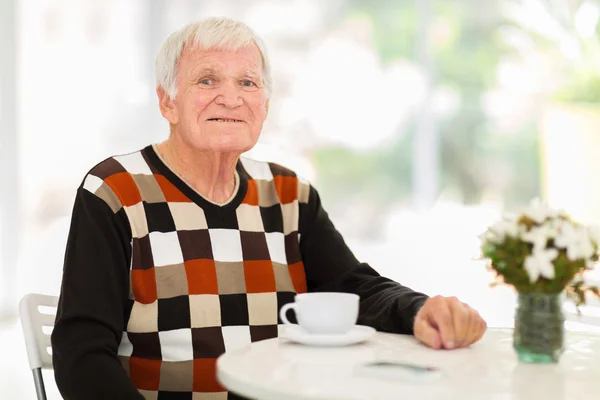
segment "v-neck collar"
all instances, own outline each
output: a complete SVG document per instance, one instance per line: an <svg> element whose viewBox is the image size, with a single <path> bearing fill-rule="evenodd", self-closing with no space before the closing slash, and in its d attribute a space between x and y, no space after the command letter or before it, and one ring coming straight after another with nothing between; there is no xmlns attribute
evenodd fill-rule
<svg viewBox="0 0 600 400"><path fill-rule="evenodd" d="M221 212L232 209L234 210L240 205L246 194L248 185L247 174L239 160L236 165L236 170L238 179L237 188L237 192L225 204L218 204L209 200L204 197L194 189L180 177L167 165L163 161L156 152L151 144L142 150L156 169L179 190L199 206L205 210L212 210Z"/></svg>

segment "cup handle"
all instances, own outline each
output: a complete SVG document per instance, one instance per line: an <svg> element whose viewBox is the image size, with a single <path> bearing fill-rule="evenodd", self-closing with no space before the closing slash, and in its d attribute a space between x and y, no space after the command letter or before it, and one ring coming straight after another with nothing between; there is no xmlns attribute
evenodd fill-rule
<svg viewBox="0 0 600 400"><path fill-rule="evenodd" d="M286 315L288 310L293 309L296 313L296 303L287 303L281 308L280 313L280 318L284 323L289 325L292 324L288 319Z"/></svg>

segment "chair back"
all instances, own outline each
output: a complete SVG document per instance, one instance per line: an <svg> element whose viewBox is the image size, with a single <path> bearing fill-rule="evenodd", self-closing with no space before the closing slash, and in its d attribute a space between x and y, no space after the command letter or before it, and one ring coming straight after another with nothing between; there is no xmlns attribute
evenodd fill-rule
<svg viewBox="0 0 600 400"><path fill-rule="evenodd" d="M56 310L58 303L58 297L47 295L32 293L24 296L19 303L19 313L26 345L28 359L31 370L39 368L52 368L52 361L50 335L55 322ZM43 311L39 307L44 307Z"/></svg>

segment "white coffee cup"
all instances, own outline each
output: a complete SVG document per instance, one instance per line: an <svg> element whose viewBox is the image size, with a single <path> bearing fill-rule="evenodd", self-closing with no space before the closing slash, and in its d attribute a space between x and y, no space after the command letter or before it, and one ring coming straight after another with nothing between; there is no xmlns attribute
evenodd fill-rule
<svg viewBox="0 0 600 400"><path fill-rule="evenodd" d="M291 324L286 315L288 310L294 309L298 323L303 329L310 333L317 334L343 334L347 332L356 324L359 310L359 303L360 297L356 294L332 292L316 292L299 294L295 296L295 302L284 305L280 311L280 318L286 324Z"/></svg>

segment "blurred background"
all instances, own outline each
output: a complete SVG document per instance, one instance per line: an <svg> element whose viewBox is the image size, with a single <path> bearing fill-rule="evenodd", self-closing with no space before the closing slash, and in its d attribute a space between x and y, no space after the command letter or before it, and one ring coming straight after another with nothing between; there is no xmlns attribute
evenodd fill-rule
<svg viewBox="0 0 600 400"><path fill-rule="evenodd" d="M207 16L226 16L246 22L267 42L275 79L270 113L259 144L248 156L283 163L311 181L321 193L325 208L357 256L387 276L428 294L454 295L478 309L491 326L511 326L516 296L509 287L489 287L493 277L479 257L479 235L505 211L517 210L538 196L554 207L564 208L580 221L600 225L600 0L139 0L0 0L0 301L0 398L35 398L17 314L18 300L27 292L59 294L65 244L75 192L87 171L104 157L136 150L167 138L168 126L159 114L154 83L154 57L163 40L182 25ZM50 381L50 398L58 398ZM573 324L573 329L593 329Z"/></svg>

